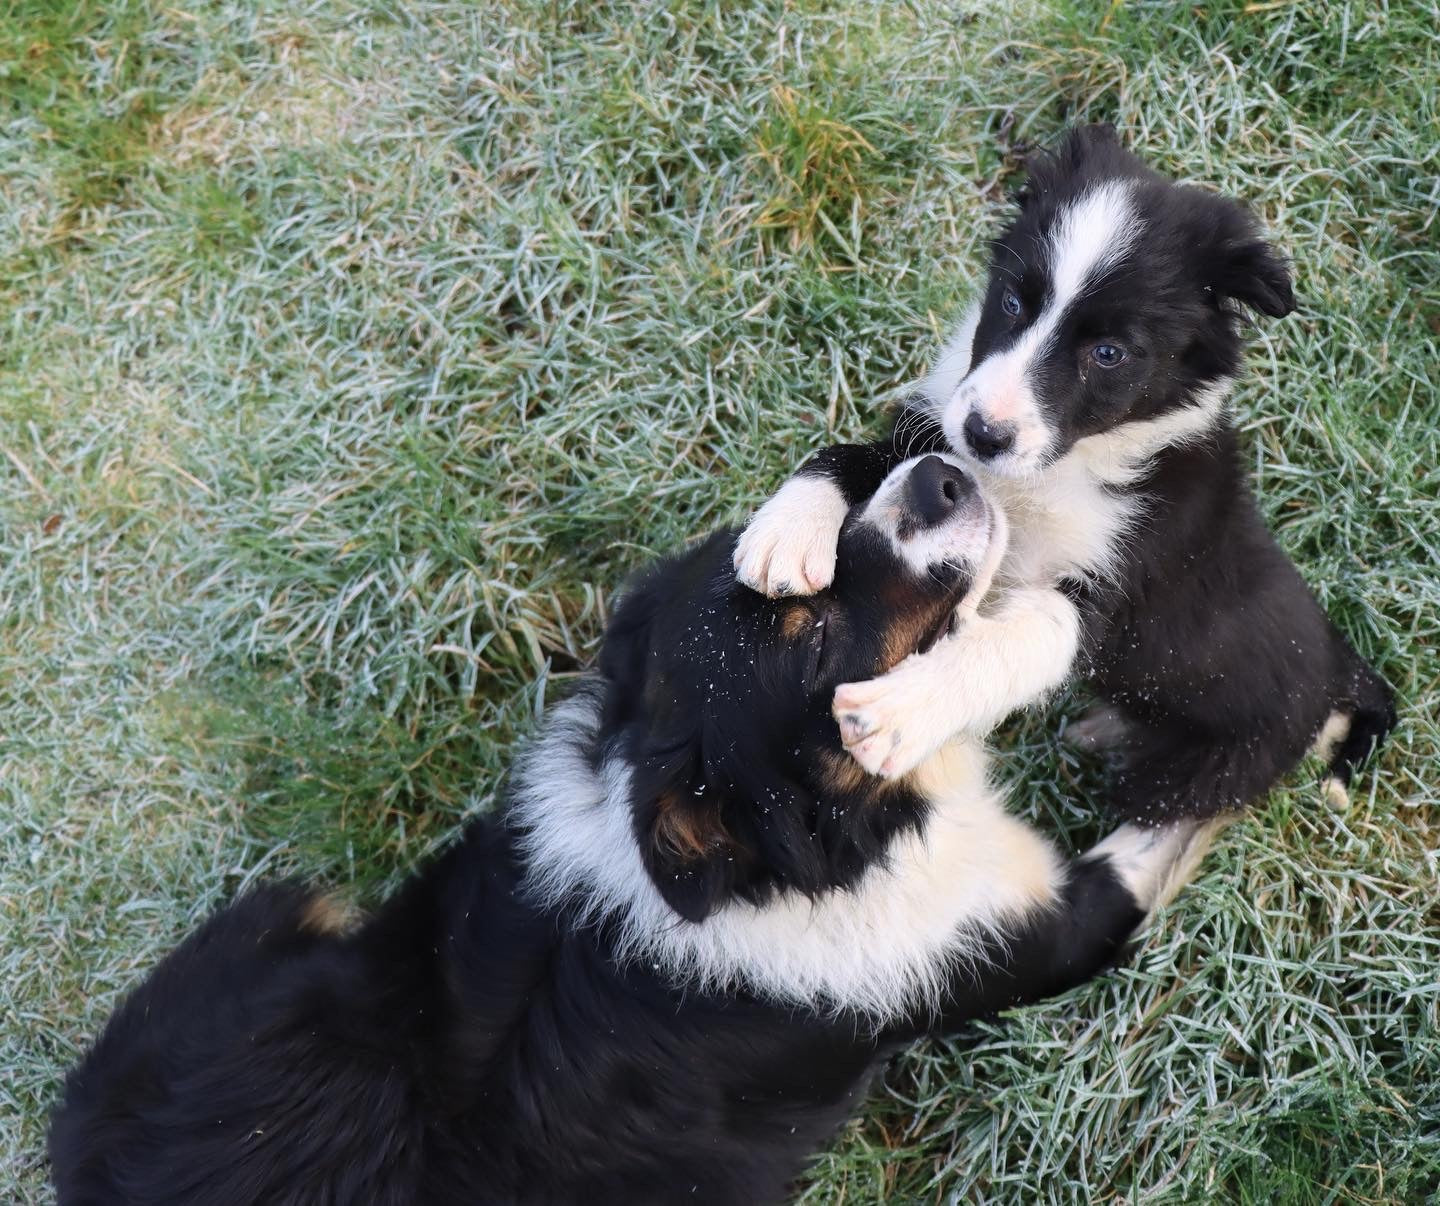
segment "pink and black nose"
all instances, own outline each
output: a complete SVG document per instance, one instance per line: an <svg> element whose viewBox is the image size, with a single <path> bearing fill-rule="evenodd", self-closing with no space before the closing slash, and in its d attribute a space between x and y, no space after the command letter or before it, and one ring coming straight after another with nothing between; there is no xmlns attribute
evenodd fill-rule
<svg viewBox="0 0 1440 1206"><path fill-rule="evenodd" d="M920 529L938 526L953 515L961 503L976 492L975 483L965 471L935 455L929 455L920 460L911 471L906 481L902 499L905 516L912 528Z"/></svg>
<svg viewBox="0 0 1440 1206"><path fill-rule="evenodd" d="M967 417L964 424L964 434L967 445L980 460L989 460L1007 451L1013 446L1016 435L1015 426L1007 423L987 423L977 411L972 411Z"/></svg>

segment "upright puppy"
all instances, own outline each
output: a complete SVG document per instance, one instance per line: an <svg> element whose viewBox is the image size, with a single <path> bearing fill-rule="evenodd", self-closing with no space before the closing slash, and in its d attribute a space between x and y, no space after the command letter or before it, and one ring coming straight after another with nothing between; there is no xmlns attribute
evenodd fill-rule
<svg viewBox="0 0 1440 1206"><path fill-rule="evenodd" d="M761 508L736 549L740 580L774 596L823 588L830 580L836 535L851 500L911 452L948 447L961 455L1011 517L1012 539L998 572L1001 583L1062 590L1084 625L1081 666L1102 703L1068 731L1078 744L1108 752L1110 801L1120 816L1150 822L1233 811L1265 791L1315 744L1329 760L1331 800L1342 803L1352 773L1395 723L1390 689L1332 625L1257 513L1240 461L1237 432L1223 404L1241 368L1240 306L1277 318L1294 308L1288 271L1239 203L1166 180L1119 146L1109 126L1071 131L1057 152L1033 160L1016 216L994 244L987 292L958 328L885 442L872 446L839 446L821 452ZM956 729L993 715L992 686L1006 672L1024 673L1033 638L1026 624L962 625L956 639L872 682L841 686L834 704L848 746L866 768L888 776L909 770Z"/></svg>
<svg viewBox="0 0 1440 1206"><path fill-rule="evenodd" d="M856 1105L883 1057L914 1036L1065 990L1113 963L1138 925L1195 867L1212 829L1189 821L1150 831L1124 826L1080 859L1067 859L1001 807L977 740L960 738L893 782L869 776L843 754L829 704L837 682L879 673L937 638L998 538L995 514L963 471L933 455L899 467L844 519L833 585L805 600L770 600L737 585L731 533L654 567L631 589L608 630L599 671L550 715L497 816L472 821L463 839L354 932L336 931L320 898L292 884L261 888L220 912L171 954L124 1003L68 1081L49 1144L61 1205L143 1203L412 1206L454 1203L772 1203ZM1073 658L1077 627L1062 613L1042 622L1052 686Z"/></svg>

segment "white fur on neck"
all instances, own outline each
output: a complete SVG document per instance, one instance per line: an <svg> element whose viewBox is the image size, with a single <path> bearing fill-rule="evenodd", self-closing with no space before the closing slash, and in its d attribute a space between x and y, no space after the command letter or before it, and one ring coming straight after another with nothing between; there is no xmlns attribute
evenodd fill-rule
<svg viewBox="0 0 1440 1206"><path fill-rule="evenodd" d="M1217 424L1229 383L1204 391L1194 402L1156 418L1123 424L1111 430L1079 440L1069 452L1053 464L1022 480L985 477L986 487L998 496L1012 523L1011 551L1001 569L1004 580L1024 584L1066 577L1110 578L1116 573L1129 535L1145 520L1147 509L1145 493L1122 491L1146 473L1153 458L1163 450L1204 438Z"/></svg>
<svg viewBox="0 0 1440 1206"><path fill-rule="evenodd" d="M853 1010L877 1023L938 1004L948 973L979 955L984 935L1054 902L1063 878L1063 864L1049 843L1007 813L985 780L984 756L978 745L960 741L946 747L917 772L916 784L934 806L923 832L895 839L887 862L870 868L855 887L813 900L785 891L761 907L734 900L697 925L683 921L664 903L643 866L632 827L629 768L616 759L594 770L587 757L599 719L596 694L584 691L552 710L543 733L520 762L513 801L527 860L527 889L542 905L575 907L588 917L613 916L621 923L622 956L651 963L681 983L709 990L744 988L776 1002L830 1010Z"/></svg>
<svg viewBox="0 0 1440 1206"><path fill-rule="evenodd" d="M1225 380L1202 391L1185 405L1153 418L1124 423L1108 431L1079 440L1063 460L1076 459L1084 466L1086 473L1097 481L1114 486L1128 485L1144 474L1153 458L1164 449L1183 446L1204 439L1216 426L1233 383Z"/></svg>
<svg viewBox="0 0 1440 1206"><path fill-rule="evenodd" d="M1010 519L1010 545L999 572L1001 582L1022 586L1071 578L1108 578L1116 572L1126 537L1143 512L1142 504L1135 496L1115 493L1089 472L1083 461L1069 457L1024 480L986 477L986 489L996 496Z"/></svg>

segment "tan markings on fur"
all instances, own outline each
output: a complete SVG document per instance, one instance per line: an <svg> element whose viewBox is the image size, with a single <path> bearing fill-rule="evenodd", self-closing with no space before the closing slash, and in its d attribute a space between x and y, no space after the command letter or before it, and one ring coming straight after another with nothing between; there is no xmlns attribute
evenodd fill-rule
<svg viewBox="0 0 1440 1206"><path fill-rule="evenodd" d="M1046 908L1056 903L1063 880L1056 849L1030 825L1002 811L1004 802L994 799L989 808L980 813L980 828L975 831L977 840L984 842L986 863L992 868L1002 868L1006 893L1014 892L1017 899L1003 910L1008 914ZM980 801L990 794L983 790L987 758L980 742L969 740L948 741L908 777L914 789L931 800L942 816L959 817L961 825L972 824L970 803L981 788ZM964 800L966 806L955 810L955 802Z"/></svg>
<svg viewBox="0 0 1440 1206"><path fill-rule="evenodd" d="M1238 811L1219 815L1199 825L1159 885L1153 908L1165 907L1172 903L1183 887L1193 879L1205 857L1220 834L1242 816Z"/></svg>
<svg viewBox="0 0 1440 1206"><path fill-rule="evenodd" d="M698 809L684 802L677 794L661 795L657 803L657 815L652 836L658 849L683 860L695 860L714 852L728 844L729 838L719 820L708 809Z"/></svg>
<svg viewBox="0 0 1440 1206"><path fill-rule="evenodd" d="M1339 812L1347 811L1350 806L1351 801L1347 786L1339 779L1332 776L1327 776L1322 783L1322 794L1325 805L1334 811Z"/></svg>
<svg viewBox="0 0 1440 1206"><path fill-rule="evenodd" d="M903 784L907 779L886 780L869 774L847 753L840 750L825 749L820 753L820 776L823 783L836 793L865 793L872 797L885 794Z"/></svg>
<svg viewBox="0 0 1440 1206"><path fill-rule="evenodd" d="M594 766L591 757L601 712L599 691L591 689L551 708L544 732L517 767L514 796L527 868L525 892L539 902L579 901L589 917L615 916L619 924L617 948L623 956L652 963L679 982L724 992L740 986L769 1000L810 1010L857 1011L867 1022L884 1024L924 1008L938 1008L954 970L971 962L979 967L990 952L986 935L1004 934L1026 918L1027 896L1011 886L1011 869L996 852L995 821L1015 825L985 782L986 758L978 742L954 742L919 768L914 783L933 805L924 833L906 832L891 842L887 864L870 867L853 889L820 893L813 899L785 892L760 907L740 900L716 911L699 924L680 925L645 871L633 828L634 773L618 756ZM1032 859L1051 858L1056 881L1063 883L1062 861L1038 833L1028 831L1039 852L1025 858L1029 898L1037 893ZM681 790L681 803L693 807L702 801ZM1018 837L999 848L1009 853Z"/></svg>
<svg viewBox="0 0 1440 1206"><path fill-rule="evenodd" d="M797 641L815 626L816 618L809 608L801 605L788 607L783 613L781 619L782 632L787 641Z"/></svg>
<svg viewBox="0 0 1440 1206"><path fill-rule="evenodd" d="M320 935L340 935L348 931L356 921L355 910L337 893L323 893L313 896L303 909L299 921L299 928Z"/></svg>
<svg viewBox="0 0 1440 1206"><path fill-rule="evenodd" d="M883 659L884 664L875 677L890 670L916 650L922 631L922 625L913 619L897 618L890 623L885 635Z"/></svg>
<svg viewBox="0 0 1440 1206"><path fill-rule="evenodd" d="M916 652L921 640L939 624L942 617L930 609L917 614L893 613L884 637L883 650L883 664L873 677L878 677L892 669Z"/></svg>

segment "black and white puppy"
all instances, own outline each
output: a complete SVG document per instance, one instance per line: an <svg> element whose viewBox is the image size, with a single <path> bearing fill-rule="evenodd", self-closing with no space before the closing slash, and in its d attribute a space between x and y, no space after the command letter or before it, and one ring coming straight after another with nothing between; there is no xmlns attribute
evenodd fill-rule
<svg viewBox="0 0 1440 1206"><path fill-rule="evenodd" d="M1236 429L1223 404L1242 366L1241 306L1277 318L1294 307L1288 270L1239 203L1160 177L1119 145L1110 126L1072 130L1057 151L1033 160L1016 216L994 244L988 286L882 444L827 448L759 510L736 550L740 580L775 596L822 588L829 582L836 536L852 497L913 451L947 447L961 455L1009 515L1013 533L997 581L1064 591L1084 623L1080 666L1102 702L1068 731L1076 744L1108 753L1110 802L1120 816L1148 822L1233 811L1264 792L1314 745L1329 761L1328 799L1340 805L1354 769L1388 733L1395 719L1389 687L1333 626L1262 521L1242 469ZM866 768L885 775L904 772L978 714L990 717L995 677L973 678L975 653L1000 676L1008 665L1023 672L1032 636L1026 627L966 629L875 682L842 685L834 703L848 746Z"/></svg>
<svg viewBox="0 0 1440 1206"><path fill-rule="evenodd" d="M731 532L657 565L631 588L609 627L598 673L549 715L496 816L472 821L461 841L355 930L335 927L324 897L284 883L254 891L211 918L130 995L68 1081L49 1139L60 1204L177 1203L201 1206L495 1203L772 1203L856 1106L883 1057L910 1038L1066 990L1113 964L1142 920L1193 872L1216 827L1187 821L1156 830L1124 826L1081 858L1068 859L1002 808L977 739L962 735L898 780L871 777L844 754L829 707L836 683L883 672L941 634L1000 536L995 513L963 470L933 455L898 467L844 518L832 585L807 599L770 600L735 583ZM1066 673L1079 633L1062 615L1047 624L1051 683Z"/></svg>

